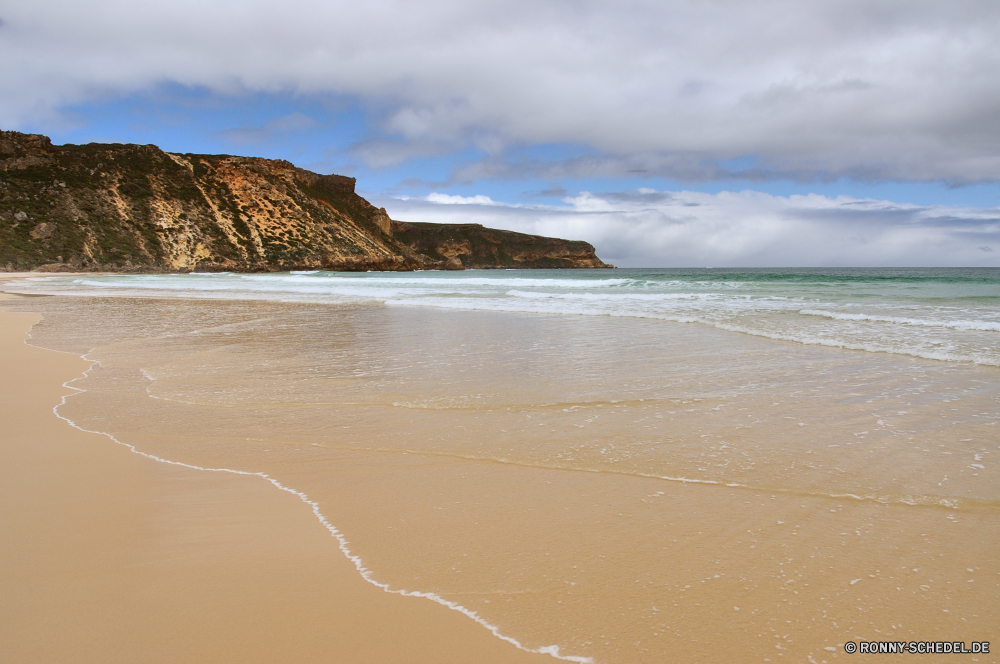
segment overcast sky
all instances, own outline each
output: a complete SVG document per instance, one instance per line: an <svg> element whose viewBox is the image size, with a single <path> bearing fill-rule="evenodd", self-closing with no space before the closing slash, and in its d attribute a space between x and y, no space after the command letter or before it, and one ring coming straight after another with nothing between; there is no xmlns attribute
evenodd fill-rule
<svg viewBox="0 0 1000 664"><path fill-rule="evenodd" d="M153 143L173 151L222 152L284 158L313 170L356 175L359 189L399 218L430 221L467 220L590 240L603 258L632 266L777 265L1000 265L1000 1L883 1L559 2L430 0L425 2L212 1L0 0L0 128L47 133L57 142L107 141Z"/></svg>

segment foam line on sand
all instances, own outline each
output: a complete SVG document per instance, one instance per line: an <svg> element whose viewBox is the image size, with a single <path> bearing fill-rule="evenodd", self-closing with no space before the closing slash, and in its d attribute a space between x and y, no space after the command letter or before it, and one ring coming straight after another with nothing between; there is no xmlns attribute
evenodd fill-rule
<svg viewBox="0 0 1000 664"><path fill-rule="evenodd" d="M209 468L171 460L139 450L134 445L120 440L110 433L86 429L58 411L69 398L87 391L71 384L88 376L90 371L101 362L91 359L84 354L79 356L91 366L80 376L64 383L63 387L72 390L77 394L63 395L59 403L51 410L57 417L82 432L101 435L143 457L162 463L200 471L224 473L261 478L280 490L293 494L310 507L314 516L338 542L340 550L353 564L364 580L388 593L411 597L424 598L463 614L491 632L496 637L530 653L548 655L557 659L582 664L592 664L592 658L562 654L558 645L544 646L536 649L528 648L515 639L500 632L499 628L485 620L474 611L433 593L392 588L373 578L373 572L365 567L360 557L352 552L345 537L321 512L320 505L302 492L287 486L265 473L225 468Z"/></svg>

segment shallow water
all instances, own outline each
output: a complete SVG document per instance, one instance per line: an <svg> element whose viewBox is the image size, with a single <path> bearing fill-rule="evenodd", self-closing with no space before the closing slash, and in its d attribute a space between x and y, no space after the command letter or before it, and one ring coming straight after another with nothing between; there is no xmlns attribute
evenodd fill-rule
<svg viewBox="0 0 1000 664"><path fill-rule="evenodd" d="M374 302L406 306L647 318L711 326L725 330L801 343L1000 366L1000 349L995 338L1000 331L1000 270L991 268L965 269L722 269L716 270L640 269L559 271L492 271L400 273L348 273L310 272L271 274L206 274L48 278L24 287L35 293L117 294L328 303Z"/></svg>
<svg viewBox="0 0 1000 664"><path fill-rule="evenodd" d="M726 318L724 324L688 324L651 315L567 315L555 305L537 312L442 309L439 300L479 299L497 310L505 300L550 301L625 286L624 309L639 286L632 270L554 278L532 273L252 277L259 280L340 280L403 290L382 303L325 293L306 303L283 290L263 296L252 286L232 287L223 300L189 299L192 289L134 297L33 298L16 305L46 315L32 333L35 344L85 354L100 361L61 413L90 429L107 431L147 452L197 465L263 471L316 500L377 579L393 587L433 592L471 609L529 648L559 645L562 653L603 662L663 661L666 656L703 661L832 660L847 639L987 639L997 617L1000 485L997 466L1000 377L991 280L895 281L889 286L840 279L816 310L859 310L874 318L910 300L907 323L865 320L881 332L857 331L858 319L799 313L823 282L812 275L761 282L745 307L703 307L702 317ZM811 324L809 335L838 339L838 345L796 343L728 330L736 318L769 334ZM963 361L918 358L912 350L947 336L947 354L965 354ZM842 342L856 332L870 344L892 338L894 352L849 351ZM749 289L745 277L737 284L683 285L684 289ZM31 286L36 290L80 289L65 279ZM768 309L779 291L801 308ZM189 277L138 277L143 289L158 279L187 284ZM112 277L116 291L133 296L128 277ZM549 294L530 298L507 294L515 286ZM253 279L210 276L204 282L246 284ZM441 294L444 288L479 289L475 295ZM962 300L960 316L941 313Z"/></svg>

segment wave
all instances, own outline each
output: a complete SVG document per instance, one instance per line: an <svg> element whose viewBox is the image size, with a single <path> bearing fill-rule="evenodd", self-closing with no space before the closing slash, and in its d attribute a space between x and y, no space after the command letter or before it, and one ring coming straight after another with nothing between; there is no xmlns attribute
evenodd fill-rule
<svg viewBox="0 0 1000 664"><path fill-rule="evenodd" d="M499 273L482 274L458 273L340 273L300 271L289 274L253 274L141 275L94 277L40 277L10 285L11 292L50 293L96 296L169 297L207 298L343 305L377 304L507 312L620 317L703 324L722 330L788 342L912 356L933 360L1000 366L1000 346L982 336L1000 331L1000 301L961 307L927 303L941 292L935 289L914 293L845 289L838 292L795 289L795 285L763 291L760 284L737 279L725 282L669 277L659 279L640 271L624 277L596 277L588 273L572 277ZM964 291L953 294L959 299L970 294Z"/></svg>
<svg viewBox="0 0 1000 664"><path fill-rule="evenodd" d="M806 330L780 332L773 329L759 329L727 320L714 319L704 316L704 312L692 311L677 313L647 310L594 309L583 306L554 309L540 300L535 306L502 300L451 300L427 298L419 300L415 299L385 300L386 304L392 306L429 306L438 308L523 313L539 313L569 315L580 315L651 319L690 324L703 324L720 330L806 345L815 345L859 351L904 355L931 360L953 362L967 362L989 366L1000 366L1000 354L992 355L979 352L958 353L939 350L931 350L915 345L892 345L874 340L865 342L852 341L813 334Z"/></svg>
<svg viewBox="0 0 1000 664"><path fill-rule="evenodd" d="M902 346L891 346L875 342L854 342L804 334L792 334L761 330L715 321L697 321L706 323L718 329L778 340L810 345L817 345L859 351L904 355L932 360L954 362L969 362L980 365L1000 367L1000 356L991 356L975 352L964 354Z"/></svg>
<svg viewBox="0 0 1000 664"><path fill-rule="evenodd" d="M804 315L828 317L837 320L882 322L905 325L954 329L959 330L1000 331L1000 323L996 322L969 320L939 320L889 316L884 316L868 314L834 312L823 310L803 309L798 312Z"/></svg>
<svg viewBox="0 0 1000 664"><path fill-rule="evenodd" d="M654 294L644 293L559 293L511 290L506 292L507 296L529 299L545 299L582 300L612 302L618 301L663 302L682 300L692 301L707 300L722 300L725 296L715 293L658 293ZM748 296L742 296L743 301L748 301ZM732 296L725 297L731 300Z"/></svg>
<svg viewBox="0 0 1000 664"><path fill-rule="evenodd" d="M296 272L291 275L239 275L242 280L258 282L291 283L326 283L330 284L347 283L383 284L453 286L458 285L473 286L560 288L589 288L630 285L634 284L636 280L626 278L616 279L583 279L463 277L426 277L422 276L406 277L374 275L368 276L344 276L340 273L320 273L322 276L312 276L308 273Z"/></svg>

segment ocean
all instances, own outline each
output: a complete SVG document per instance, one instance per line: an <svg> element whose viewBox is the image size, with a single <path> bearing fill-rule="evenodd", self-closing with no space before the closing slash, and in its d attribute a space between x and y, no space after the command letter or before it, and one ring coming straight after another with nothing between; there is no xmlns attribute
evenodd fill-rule
<svg viewBox="0 0 1000 664"><path fill-rule="evenodd" d="M59 413L85 429L105 432L145 453L197 466L263 472L312 499L369 579L390 589L421 593L462 610L524 647L581 661L624 662L832 659L848 638L978 640L997 619L1000 474L995 455L1000 453L1000 269L618 269L614 270L52 276L7 285L7 291L57 296L25 299L14 306L44 314L30 342L98 361Z"/></svg>
<svg viewBox="0 0 1000 664"><path fill-rule="evenodd" d="M254 275L229 273L44 279L32 286L35 292L98 295L160 296L328 303L383 303L389 306L418 306L456 309L644 318L712 326L719 329L800 343L1000 366L1000 347L995 338L1000 329L1000 270L992 268L968 269L654 269L433 272L415 273L363 273L300 272Z"/></svg>

